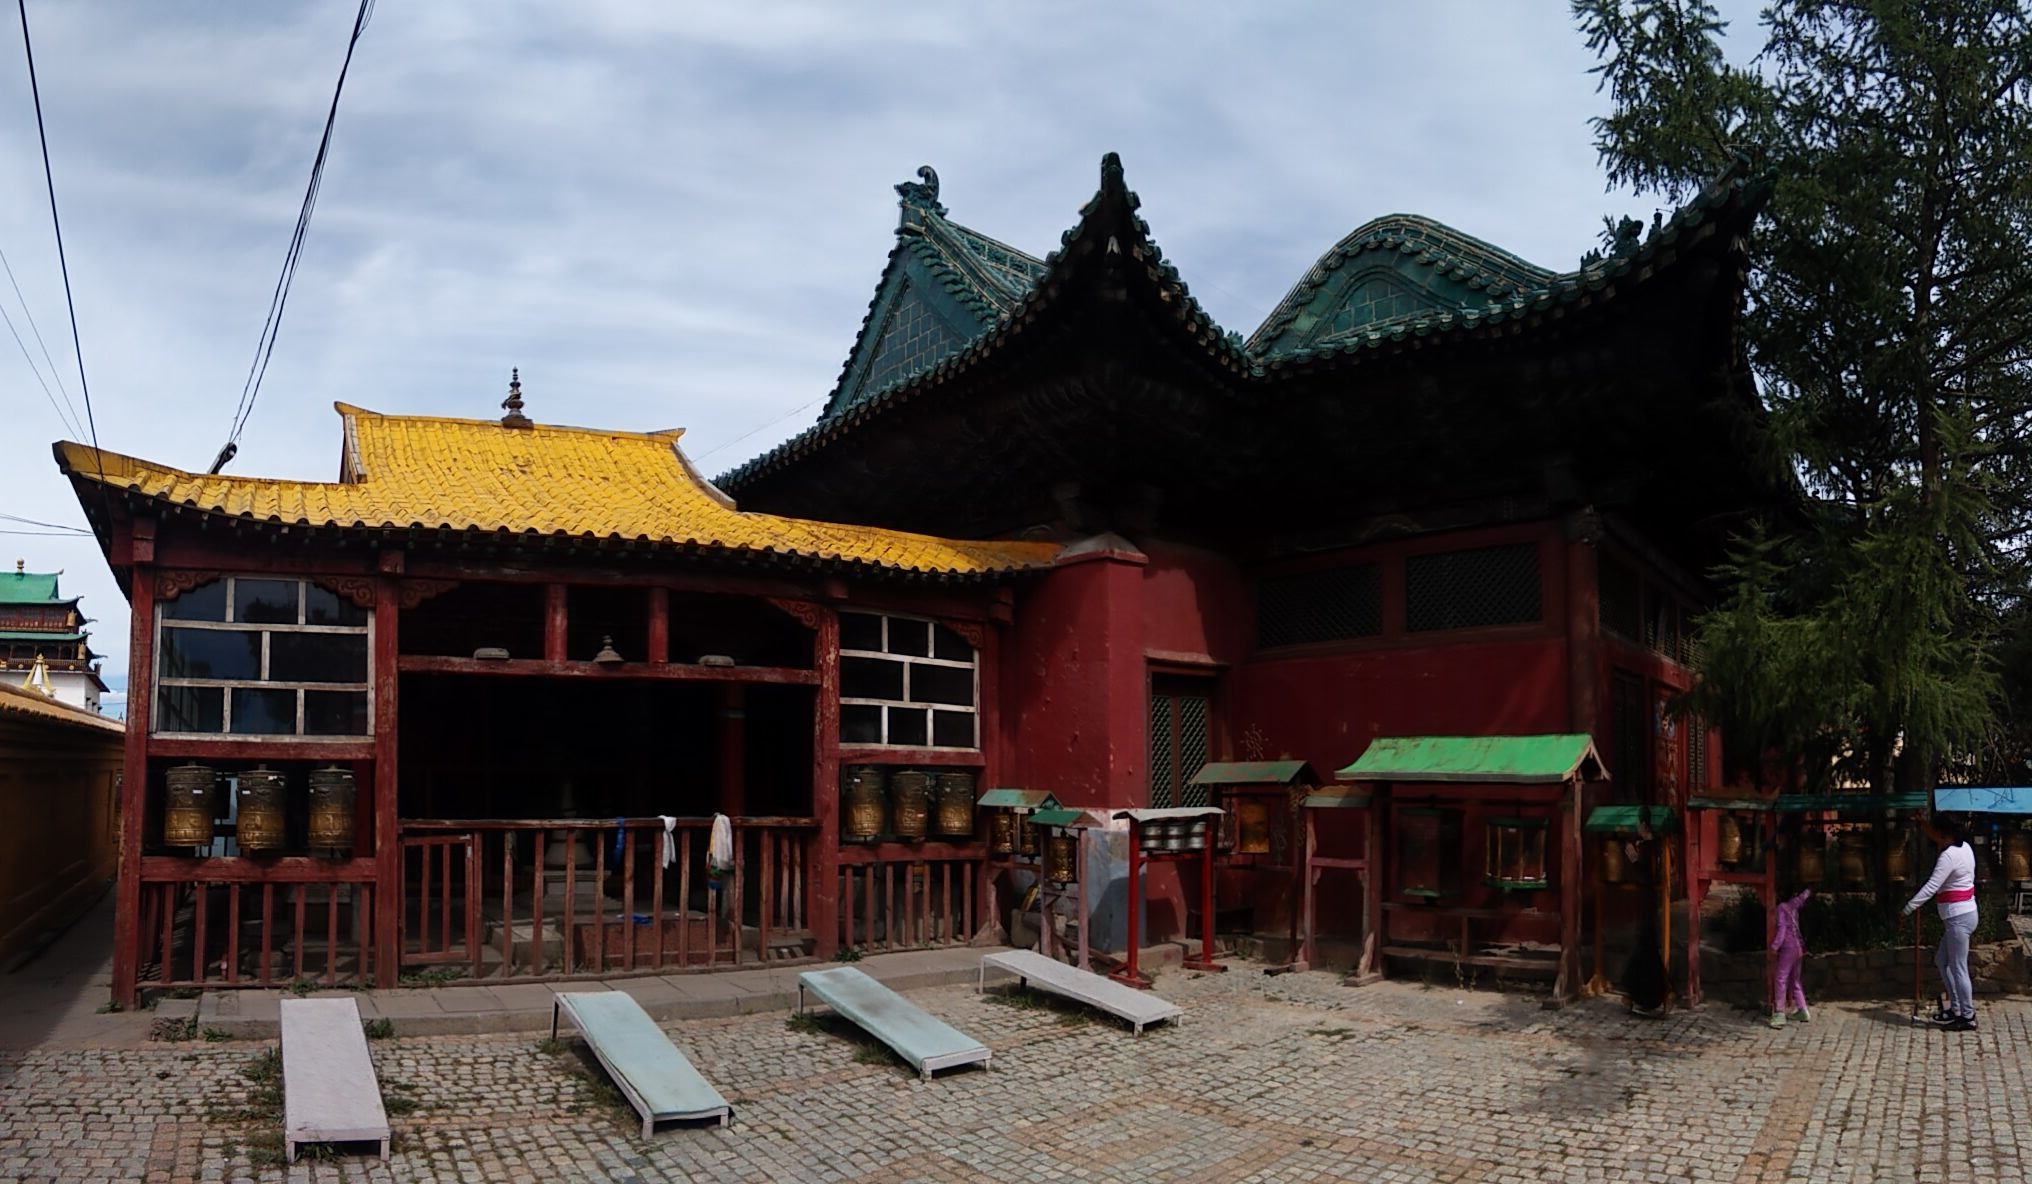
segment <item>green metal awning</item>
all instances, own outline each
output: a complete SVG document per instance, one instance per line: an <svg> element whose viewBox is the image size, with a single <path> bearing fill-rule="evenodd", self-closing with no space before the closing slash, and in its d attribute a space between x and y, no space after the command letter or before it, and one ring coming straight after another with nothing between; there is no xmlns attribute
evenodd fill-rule
<svg viewBox="0 0 2032 1184"><path fill-rule="evenodd" d="M1319 779L1307 762L1294 760L1279 761L1217 762L1206 764L1189 784L1197 786L1247 785L1292 785L1295 781L1315 786Z"/></svg>
<svg viewBox="0 0 2032 1184"><path fill-rule="evenodd" d="M85 640L86 634L74 631L57 633L22 630L0 630L0 641L11 641L76 643Z"/></svg>
<svg viewBox="0 0 2032 1184"><path fill-rule="evenodd" d="M1309 794L1301 803L1306 808L1364 808L1370 805L1372 796L1367 790L1355 790L1351 789L1346 792L1320 792Z"/></svg>
<svg viewBox="0 0 2032 1184"><path fill-rule="evenodd" d="M1582 734L1475 737L1386 737L1375 739L1359 759L1336 773L1341 781L1502 783L1559 783L1579 776L1592 781L1609 777L1589 736Z"/></svg>
<svg viewBox="0 0 2032 1184"><path fill-rule="evenodd" d="M994 788L983 792L978 803L982 807L1033 810L1052 808L1058 805L1056 798L1047 791L1012 788Z"/></svg>
<svg viewBox="0 0 2032 1184"><path fill-rule="evenodd" d="M1830 811L1879 813L1897 810L1918 810L1928 808L1928 794L1924 791L1883 795L1854 793L1806 794L1787 794L1769 798L1726 798L1699 796L1688 798L1688 806L1696 808L1759 812L1794 813Z"/></svg>
<svg viewBox="0 0 2032 1184"><path fill-rule="evenodd" d="M1583 830L1591 832L1637 832L1640 817L1652 833L1663 833L1677 829L1678 821L1677 814L1670 806L1606 805L1592 810L1583 824Z"/></svg>
<svg viewBox="0 0 2032 1184"><path fill-rule="evenodd" d="M1063 808L1036 809L1030 816L1031 823L1038 826L1061 827L1089 827L1102 825L1086 810Z"/></svg>

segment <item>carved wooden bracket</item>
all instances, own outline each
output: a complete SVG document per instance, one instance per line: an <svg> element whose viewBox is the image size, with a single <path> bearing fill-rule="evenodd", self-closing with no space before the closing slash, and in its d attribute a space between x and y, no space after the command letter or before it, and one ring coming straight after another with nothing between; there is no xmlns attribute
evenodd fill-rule
<svg viewBox="0 0 2032 1184"><path fill-rule="evenodd" d="M222 578L220 573L211 572L165 571L157 573L155 587L157 599L161 601L174 600L185 592Z"/></svg>
<svg viewBox="0 0 2032 1184"><path fill-rule="evenodd" d="M313 582L350 601L360 608L367 609L375 606L375 580L370 577L313 577Z"/></svg>
<svg viewBox="0 0 2032 1184"><path fill-rule="evenodd" d="M404 610L414 609L424 601L442 594L456 587L457 581L429 579L404 579L399 586L399 605Z"/></svg>
<svg viewBox="0 0 2032 1184"><path fill-rule="evenodd" d="M812 602L774 597L768 597L766 601L774 607L796 619L806 628L816 630L819 622L820 606Z"/></svg>
<svg viewBox="0 0 2032 1184"><path fill-rule="evenodd" d="M984 647L986 636L985 626L981 622L965 621L945 621L946 626L969 643L978 654Z"/></svg>

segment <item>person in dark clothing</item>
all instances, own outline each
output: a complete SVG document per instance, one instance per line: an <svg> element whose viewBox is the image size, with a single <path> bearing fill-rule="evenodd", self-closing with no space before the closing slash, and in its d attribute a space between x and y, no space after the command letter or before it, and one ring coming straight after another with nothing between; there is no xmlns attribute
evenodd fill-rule
<svg viewBox="0 0 2032 1184"><path fill-rule="evenodd" d="M1635 942L1620 982L1632 1012L1639 1015L1654 1016L1662 1013L1669 993L1669 983L1659 930L1659 916L1652 892L1647 892L1645 906L1641 911ZM1646 828L1641 830L1637 839L1626 844L1626 863L1635 873L1640 883L1655 888L1653 855L1656 841Z"/></svg>

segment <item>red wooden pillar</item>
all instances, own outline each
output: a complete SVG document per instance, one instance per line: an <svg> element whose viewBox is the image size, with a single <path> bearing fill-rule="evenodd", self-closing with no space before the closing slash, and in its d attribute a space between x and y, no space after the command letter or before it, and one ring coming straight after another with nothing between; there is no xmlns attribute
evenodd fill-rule
<svg viewBox="0 0 2032 1184"><path fill-rule="evenodd" d="M829 606L817 606L814 656L819 679L814 698L812 813L818 826L809 848L808 918L814 934L815 956L829 961L839 949L840 866L839 861L839 622L837 612Z"/></svg>
<svg viewBox="0 0 2032 1184"><path fill-rule="evenodd" d="M116 920L113 959L113 997L122 1008L132 1011L138 1004L141 890L140 871L148 785L147 744L151 729L154 652L155 582L154 552L155 522L152 518L138 518L124 528L130 567L130 651L116 896ZM115 535L115 562L119 560L120 539Z"/></svg>
<svg viewBox="0 0 2032 1184"><path fill-rule="evenodd" d="M731 818L745 814L745 687L736 682L715 687L716 735L718 754L718 810Z"/></svg>
<svg viewBox="0 0 2032 1184"><path fill-rule="evenodd" d="M1580 924L1582 908L1582 829L1585 806L1584 782L1577 776L1565 782L1560 814L1560 884L1558 893L1560 916L1560 948L1553 994L1555 1000L1564 1003L1578 999L1584 979L1581 958Z"/></svg>
<svg viewBox="0 0 2032 1184"><path fill-rule="evenodd" d="M397 986L401 962L402 856L399 835L397 748L398 744L398 676L400 585L405 556L398 550L380 555L380 574L375 586L372 673L374 692L374 855L376 862L376 895L374 924L375 984L383 989Z"/></svg>
<svg viewBox="0 0 2032 1184"><path fill-rule="evenodd" d="M1384 978L1385 913L1382 906L1387 887L1387 862L1385 854L1385 817L1389 807L1389 783L1380 781L1373 786L1370 804L1366 811L1364 864L1360 877L1363 900L1363 918L1360 955L1355 972L1348 981L1348 985L1366 985Z"/></svg>
<svg viewBox="0 0 2032 1184"><path fill-rule="evenodd" d="M1572 732L1588 734L1600 746L1610 739L1600 732L1600 701L1603 676L1598 577L1598 548L1602 527L1599 517L1589 510L1567 519L1564 570L1568 664L1569 720Z"/></svg>
<svg viewBox="0 0 2032 1184"><path fill-rule="evenodd" d="M1700 973L1700 922L1707 883L1701 872L1705 865L1705 847L1702 829L1705 812L1688 806L1682 810L1682 824L1685 846L1684 858L1689 918L1686 965L1687 985L1685 999L1689 1007L1699 1007L1703 1001Z"/></svg>
<svg viewBox="0 0 2032 1184"><path fill-rule="evenodd" d="M660 586L648 589L648 621L646 662L655 663L668 663L669 635L669 603L668 590Z"/></svg>
<svg viewBox="0 0 2032 1184"><path fill-rule="evenodd" d="M544 658L550 662L567 660L567 590L565 585L557 583L546 584L544 646Z"/></svg>

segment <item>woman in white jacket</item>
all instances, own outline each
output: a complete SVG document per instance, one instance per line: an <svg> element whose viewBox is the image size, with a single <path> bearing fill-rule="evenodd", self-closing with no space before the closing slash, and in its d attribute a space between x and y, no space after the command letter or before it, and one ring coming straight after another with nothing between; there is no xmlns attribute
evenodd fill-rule
<svg viewBox="0 0 2032 1184"><path fill-rule="evenodd" d="M1967 967L1970 940L1978 922L1978 908L1975 898L1975 856L1964 827L1956 818L1936 814L1926 825L1927 832L1941 850L1931 877L1905 906L1904 913L1910 915L1929 899L1934 900L1943 924L1943 933L1936 955L1936 965L1948 996L1947 1006L1939 1017L1950 1031L1971 1031L1976 1029L1972 982Z"/></svg>

